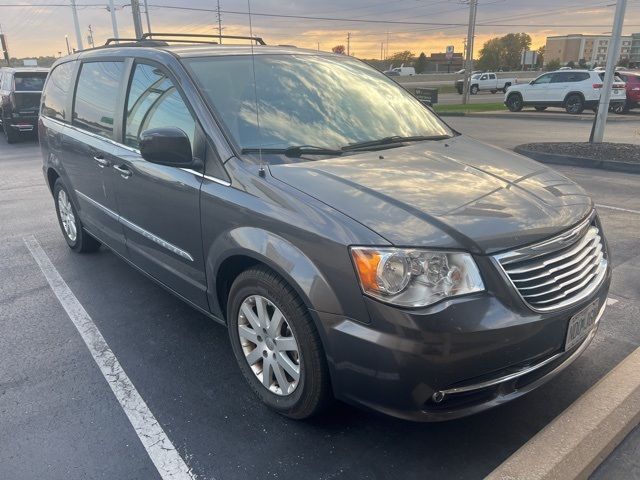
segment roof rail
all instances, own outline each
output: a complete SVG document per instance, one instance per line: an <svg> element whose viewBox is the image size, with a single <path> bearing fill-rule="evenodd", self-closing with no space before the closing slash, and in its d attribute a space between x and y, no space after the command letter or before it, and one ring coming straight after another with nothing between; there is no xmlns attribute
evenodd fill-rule
<svg viewBox="0 0 640 480"><path fill-rule="evenodd" d="M187 40L176 40L175 37L190 38L201 38L224 39L247 40L255 41L259 45L267 45L261 37L249 36L223 35L195 34L167 33L157 33L149 32L143 34L141 40L152 40L150 39L158 40L158 37L165 37L159 39L162 40L186 43L194 43ZM196 42L197 43L219 43L214 41L204 42Z"/></svg>

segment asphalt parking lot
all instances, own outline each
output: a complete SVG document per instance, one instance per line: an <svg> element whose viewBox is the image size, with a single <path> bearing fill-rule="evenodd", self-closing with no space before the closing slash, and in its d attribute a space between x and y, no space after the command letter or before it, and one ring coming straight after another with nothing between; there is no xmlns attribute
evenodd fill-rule
<svg viewBox="0 0 640 480"><path fill-rule="evenodd" d="M171 296L105 249L90 255L75 255L68 249L59 231L51 197L42 178L40 152L34 140L10 146L0 138L0 456L1 479L149 479L161 478L71 320L57 299L24 241L33 236L101 333L153 415L196 478L363 479L480 478L489 473L640 344L640 175L564 167L559 170L582 185L596 200L609 243L615 273L608 307L594 342L576 362L548 384L511 404L465 419L437 424L415 424L388 418L339 404L323 416L307 422L290 421L268 410L250 391L236 366L225 329ZM449 119L449 123L463 132L506 147L551 137L566 140L583 139L590 126L575 120L546 122L464 117ZM638 142L639 120L610 125L608 132L615 141Z"/></svg>

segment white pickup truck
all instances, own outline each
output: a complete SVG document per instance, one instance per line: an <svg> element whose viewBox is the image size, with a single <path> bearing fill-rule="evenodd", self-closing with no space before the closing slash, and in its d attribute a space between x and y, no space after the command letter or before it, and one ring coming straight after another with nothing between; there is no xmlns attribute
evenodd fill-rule
<svg viewBox="0 0 640 480"><path fill-rule="evenodd" d="M489 91L494 94L498 91L505 93L510 86L516 84L517 80L514 78L498 78L496 73L490 72L486 72L482 73L477 73L472 75L470 81L470 94L474 95L481 91ZM464 79L460 79L455 82L455 86L459 94L463 94L464 83Z"/></svg>

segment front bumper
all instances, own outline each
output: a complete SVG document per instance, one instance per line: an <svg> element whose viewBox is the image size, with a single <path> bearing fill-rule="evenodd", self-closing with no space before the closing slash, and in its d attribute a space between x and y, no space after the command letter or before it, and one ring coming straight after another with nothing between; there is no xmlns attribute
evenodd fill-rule
<svg viewBox="0 0 640 480"><path fill-rule="evenodd" d="M323 326L335 394L337 398L397 417L417 421L442 421L470 415L499 405L519 397L546 382L573 362L586 348L595 334L598 323L584 341L569 351L563 351L568 322L571 317L593 301L598 300L599 320L605 308L611 275L610 266L605 279L593 293L576 305L558 312L544 314L532 312L510 292L493 292L490 288L485 292L447 301L419 311L399 309L364 297L371 318L365 323L337 315L315 312Z"/></svg>

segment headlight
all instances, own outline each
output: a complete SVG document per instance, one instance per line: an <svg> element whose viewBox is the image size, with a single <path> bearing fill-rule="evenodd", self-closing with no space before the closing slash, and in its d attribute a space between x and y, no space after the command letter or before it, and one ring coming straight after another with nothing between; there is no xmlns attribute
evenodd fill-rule
<svg viewBox="0 0 640 480"><path fill-rule="evenodd" d="M425 307L446 298L485 290L478 268L468 253L431 251L419 249L381 248L365 247L351 247L351 253L361 287L366 294L391 304L406 307Z"/></svg>

